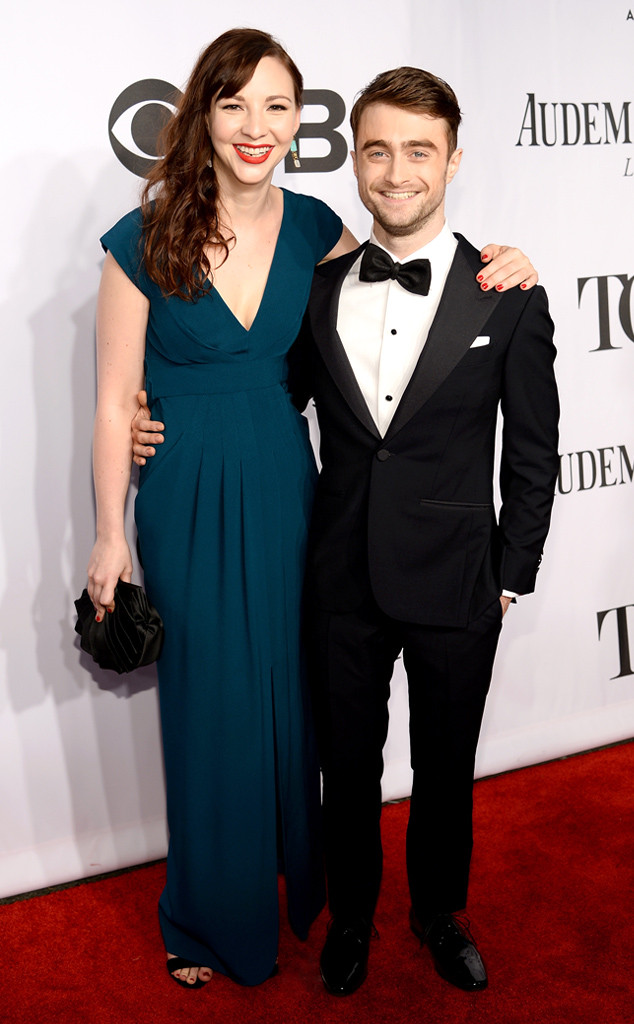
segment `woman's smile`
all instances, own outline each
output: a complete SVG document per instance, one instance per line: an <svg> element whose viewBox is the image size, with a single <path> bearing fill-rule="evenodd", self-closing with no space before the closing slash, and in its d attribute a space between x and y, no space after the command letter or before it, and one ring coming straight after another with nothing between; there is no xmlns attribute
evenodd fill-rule
<svg viewBox="0 0 634 1024"><path fill-rule="evenodd" d="M265 162L274 147L271 145L261 145L257 146L245 144L234 144L234 149L238 156L247 163L258 164Z"/></svg>

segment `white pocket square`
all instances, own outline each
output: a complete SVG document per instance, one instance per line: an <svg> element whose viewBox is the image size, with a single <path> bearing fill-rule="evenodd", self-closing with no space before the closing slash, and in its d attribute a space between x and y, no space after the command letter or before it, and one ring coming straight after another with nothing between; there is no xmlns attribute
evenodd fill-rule
<svg viewBox="0 0 634 1024"><path fill-rule="evenodd" d="M485 346L490 344L490 336L477 336L470 346L471 348Z"/></svg>

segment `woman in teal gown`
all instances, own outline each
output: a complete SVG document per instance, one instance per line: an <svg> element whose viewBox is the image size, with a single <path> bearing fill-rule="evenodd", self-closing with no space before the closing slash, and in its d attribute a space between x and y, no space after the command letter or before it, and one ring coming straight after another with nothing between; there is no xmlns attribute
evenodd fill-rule
<svg viewBox="0 0 634 1024"><path fill-rule="evenodd" d="M170 293L164 280L149 263L143 210L126 215L101 239L107 254L97 310L99 393L95 432L95 472L98 536L89 567L89 587L99 618L112 603L117 578L130 579L131 564L122 525L130 462L129 425L143 379L154 411L170 424L166 443L141 472L135 514L147 593L165 621L165 641L158 668L170 838L166 885L158 906L170 973L181 983L201 985L215 969L246 985L262 982L275 970L278 938L278 869L285 872L289 922L302 939L325 899L319 836L319 775L299 645L303 560L316 469L305 419L295 410L286 386L286 355L299 330L316 262L352 247L338 218L323 202L272 187L273 167L286 155L298 123L302 81L287 55L265 33L237 29L217 39L201 57L179 109L185 120L194 94L221 80L205 103L203 176L217 186L219 225L203 233L204 249L196 254L193 297ZM144 207L150 222L157 206ZM180 147L192 136L180 131Z"/></svg>
<svg viewBox="0 0 634 1024"><path fill-rule="evenodd" d="M140 214L129 214L101 239L104 246L150 301L145 358L146 387L153 412L171 427L156 457L141 469L135 514L147 593L165 621L165 643L159 663L160 696L170 837L167 885L159 906L166 948L246 982L262 981L273 969L277 945L277 854L285 868L290 921L296 933L304 938L324 899L318 837L319 786L299 651L302 570L307 526L316 474L306 419L294 408L285 385L285 356L299 328L315 263L329 251L342 232L339 220L320 202L285 191L283 219L271 268L257 316L247 332L214 288L194 304L172 296L165 301L139 265Z"/></svg>

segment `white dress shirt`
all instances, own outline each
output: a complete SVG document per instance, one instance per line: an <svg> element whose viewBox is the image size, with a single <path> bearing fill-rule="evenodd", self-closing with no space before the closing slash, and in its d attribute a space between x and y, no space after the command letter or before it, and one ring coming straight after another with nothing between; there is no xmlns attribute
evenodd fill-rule
<svg viewBox="0 0 634 1024"><path fill-rule="evenodd" d="M411 293L394 280L362 283L359 279L360 256L346 276L340 295L337 330L365 400L381 435L384 436L419 359L436 313L457 245L446 221L441 232L429 243L402 260L390 253L395 262L406 263L413 259L428 258L431 264L431 284L428 296ZM371 240L376 245L380 245L372 233Z"/></svg>

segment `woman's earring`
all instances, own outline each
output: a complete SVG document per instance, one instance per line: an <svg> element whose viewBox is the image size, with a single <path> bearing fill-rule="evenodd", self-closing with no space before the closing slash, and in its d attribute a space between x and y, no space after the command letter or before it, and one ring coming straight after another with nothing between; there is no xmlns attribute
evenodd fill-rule
<svg viewBox="0 0 634 1024"><path fill-rule="evenodd" d="M301 164L298 151L298 146L297 142L295 138L293 138L290 145L290 150L294 165L296 169L301 168Z"/></svg>

